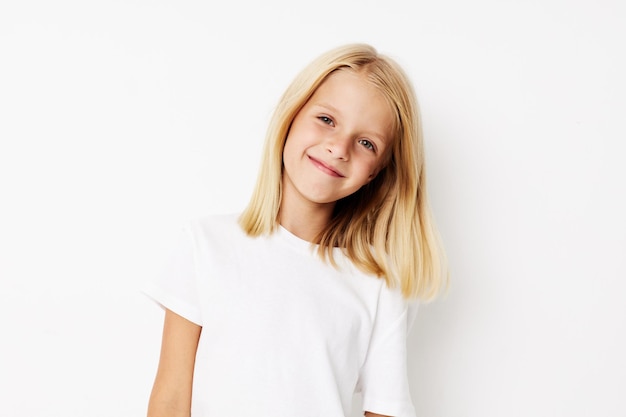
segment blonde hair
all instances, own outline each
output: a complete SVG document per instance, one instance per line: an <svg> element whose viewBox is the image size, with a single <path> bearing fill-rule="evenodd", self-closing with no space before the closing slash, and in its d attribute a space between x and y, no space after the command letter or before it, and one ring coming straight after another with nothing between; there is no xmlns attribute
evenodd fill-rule
<svg viewBox="0 0 626 417"><path fill-rule="evenodd" d="M393 149L389 160L374 179L353 194L337 201L332 218L327 228L319 237L318 252L333 264L333 248L338 246L359 269L383 278L389 287L399 286L405 298L433 299L440 291L447 278L445 255L433 221L427 198L423 147L419 111L413 87L405 73L395 61L377 52L372 46L365 44L351 44L335 48L321 55L300 72L285 91L275 110L268 129L258 179L250 201L238 221L247 235L254 236L272 233L278 227L282 192L283 150L290 126L297 114L317 89L333 71L350 70L364 74L370 82L380 90L389 102L395 114Z"/></svg>

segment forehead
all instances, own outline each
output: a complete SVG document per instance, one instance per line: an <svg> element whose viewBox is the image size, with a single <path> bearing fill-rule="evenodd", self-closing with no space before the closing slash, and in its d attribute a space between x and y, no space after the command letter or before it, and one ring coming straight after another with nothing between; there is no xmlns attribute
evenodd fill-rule
<svg viewBox="0 0 626 417"><path fill-rule="evenodd" d="M309 105L317 105L329 107L345 116L351 116L365 123L368 122L372 125L377 125L391 136L395 130L396 111L392 101L381 87L373 82L365 71L356 72L350 69L340 69L330 73L318 87L307 103Z"/></svg>

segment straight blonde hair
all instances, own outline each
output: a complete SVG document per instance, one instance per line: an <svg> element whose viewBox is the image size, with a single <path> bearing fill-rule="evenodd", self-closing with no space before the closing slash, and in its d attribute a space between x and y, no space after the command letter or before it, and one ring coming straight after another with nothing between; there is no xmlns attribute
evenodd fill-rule
<svg viewBox="0 0 626 417"><path fill-rule="evenodd" d="M290 127L297 114L327 77L336 70L347 70L362 73L387 99L395 115L393 142L390 158L374 179L353 194L336 202L332 218L327 228L319 237L318 253L335 265L332 249L339 246L358 269L382 278L390 288L399 287L406 298L417 298L425 301L434 299L447 282L448 276L444 253L427 200L423 144L419 111L413 87L405 73L395 61L377 52L372 46L365 44L348 44L331 50L321 55L302 70L291 83L279 101L269 124L258 178L250 202L239 218L239 224L250 237L273 233L279 225L279 212L282 194L283 150Z"/></svg>

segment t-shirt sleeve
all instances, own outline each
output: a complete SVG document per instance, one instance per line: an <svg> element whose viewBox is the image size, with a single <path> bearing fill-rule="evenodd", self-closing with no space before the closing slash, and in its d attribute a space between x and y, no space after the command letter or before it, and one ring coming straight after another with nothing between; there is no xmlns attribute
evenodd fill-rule
<svg viewBox="0 0 626 417"><path fill-rule="evenodd" d="M409 302L403 299L401 294L393 291L383 290L380 298L369 349L364 363L361 369L357 389L361 392L363 401L363 409L369 412L396 417L415 417L415 411L410 395L407 371L407 335L417 313L417 302Z"/></svg>
<svg viewBox="0 0 626 417"><path fill-rule="evenodd" d="M180 230L167 255L163 260L161 268L154 278L147 281L142 287L142 292L161 306L170 310L196 324L202 325L201 313L199 304L195 262L194 258L195 246L191 226L187 225Z"/></svg>

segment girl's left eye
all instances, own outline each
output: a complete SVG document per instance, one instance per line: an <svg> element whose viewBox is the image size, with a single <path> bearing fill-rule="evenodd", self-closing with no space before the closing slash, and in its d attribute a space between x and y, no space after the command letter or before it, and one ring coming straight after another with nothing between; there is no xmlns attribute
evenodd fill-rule
<svg viewBox="0 0 626 417"><path fill-rule="evenodd" d="M366 139L359 139L358 143L362 145L367 149L373 151L375 150L373 143Z"/></svg>

